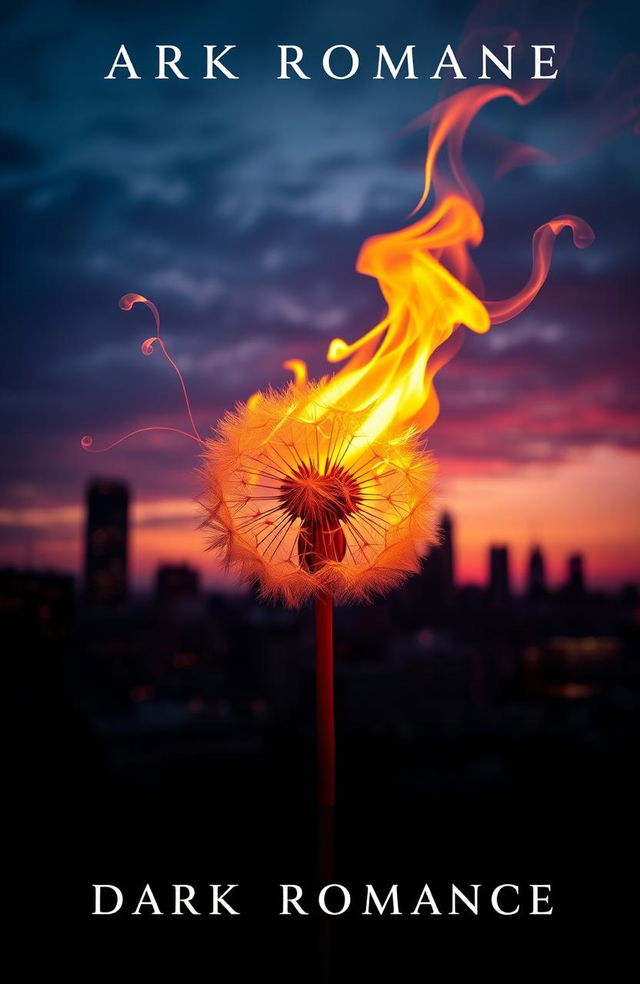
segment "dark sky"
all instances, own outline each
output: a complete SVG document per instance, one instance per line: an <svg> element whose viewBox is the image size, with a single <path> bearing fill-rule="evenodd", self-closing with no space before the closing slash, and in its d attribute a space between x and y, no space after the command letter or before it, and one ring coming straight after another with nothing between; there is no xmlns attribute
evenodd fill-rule
<svg viewBox="0 0 640 984"><path fill-rule="evenodd" d="M3 460L0 560L73 566L77 560L80 498L86 478L97 472L126 476L140 504L140 570L156 561L162 537L170 556L194 533L186 503L197 493L192 445L167 436L140 438L100 459L81 453L77 440L88 431L100 445L137 426L184 423L177 385L159 356L144 360L138 345L152 330L147 310L120 313L116 301L126 291L140 292L158 303L169 347L185 372L201 429L214 424L221 412L263 385L284 383L283 359L299 355L320 373L328 343L335 334L352 341L377 321L383 309L376 284L353 271L359 247L366 236L400 227L420 194L424 132L408 136L401 129L436 101L440 87L429 79L445 43L458 41L473 5L455 0L343 0L339 2L95 2L6 3L1 43L4 68L1 189L4 233L2 434ZM593 226L597 240L588 251L575 251L566 232L557 245L550 279L535 303L516 321L471 338L439 378L442 413L431 438L445 476L521 476L530 465L545 467L554 481L578 459L596 463L583 473L599 478L603 459L619 494L638 452L638 139L622 121L638 76L631 55L638 38L638 15L627 2L589 4L579 23L572 52L557 79L527 109L505 102L488 107L469 139L467 161L485 195L486 241L476 253L490 297L506 296L529 275L531 234L540 223L561 212L579 214ZM538 145L559 160L555 166L524 168L494 181L488 132ZM419 80L373 81L376 42L397 50L414 42ZM362 55L359 75L342 83L322 77L320 52L333 43L351 44ZM603 578L632 570L619 551L621 532L603 505L600 545ZM202 43L238 45L228 63L241 79L202 82ZM190 81L154 81L155 43L177 43ZM277 81L277 43L301 44L310 81ZM542 42L565 36L556 5L534 4L533 31ZM103 80L121 42L126 42L142 80ZM515 23L514 4L487 5L491 22ZM637 531L637 512L624 520Z"/></svg>

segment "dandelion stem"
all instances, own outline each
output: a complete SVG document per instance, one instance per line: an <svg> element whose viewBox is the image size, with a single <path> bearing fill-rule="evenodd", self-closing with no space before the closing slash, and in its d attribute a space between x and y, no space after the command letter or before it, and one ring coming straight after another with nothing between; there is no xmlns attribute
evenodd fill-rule
<svg viewBox="0 0 640 984"><path fill-rule="evenodd" d="M316 601L316 686L318 765L318 800L321 808L333 808L335 804L335 748L334 725L333 670L333 598L326 594L318 594Z"/></svg>
<svg viewBox="0 0 640 984"><path fill-rule="evenodd" d="M319 837L320 841L320 875L327 878L331 875L333 848L333 815L335 803L335 750L333 676L333 597L325 593L317 595L315 607L316 645L316 697L317 719Z"/></svg>

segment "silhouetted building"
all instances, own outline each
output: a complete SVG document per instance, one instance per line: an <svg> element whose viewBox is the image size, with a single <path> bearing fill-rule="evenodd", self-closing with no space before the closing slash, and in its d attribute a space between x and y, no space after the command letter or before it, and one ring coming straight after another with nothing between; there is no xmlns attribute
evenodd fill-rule
<svg viewBox="0 0 640 984"><path fill-rule="evenodd" d="M129 495L128 487L123 483L106 479L95 479L88 488L87 499L86 549L85 558L85 596L89 606L108 607L122 603L127 598L128 517Z"/></svg>
<svg viewBox="0 0 640 984"><path fill-rule="evenodd" d="M493 607L502 608L508 604L510 597L509 549L505 546L491 546L489 560L489 598Z"/></svg>
<svg viewBox="0 0 640 984"><path fill-rule="evenodd" d="M198 571L186 565L164 565L157 568L155 596L160 603L171 603L197 597L200 589Z"/></svg>
<svg viewBox="0 0 640 984"><path fill-rule="evenodd" d="M409 597L413 611L413 624L436 624L452 612L455 599L454 530L453 520L448 513L442 513L439 525L440 538L438 544L433 547L423 562L420 576L411 585Z"/></svg>
<svg viewBox="0 0 640 984"><path fill-rule="evenodd" d="M583 556L580 554L574 554L568 558L568 569L567 592L570 597L574 599L579 599L583 597L585 592L584 569Z"/></svg>
<svg viewBox="0 0 640 984"><path fill-rule="evenodd" d="M542 550L539 546L534 546L531 550L529 559L528 576L528 594L531 599L536 600L545 596L547 592L545 560Z"/></svg>
<svg viewBox="0 0 640 984"><path fill-rule="evenodd" d="M440 526L441 540L439 548L441 572L444 596L447 604L452 604L455 587L454 532L453 518L446 512L442 514Z"/></svg>

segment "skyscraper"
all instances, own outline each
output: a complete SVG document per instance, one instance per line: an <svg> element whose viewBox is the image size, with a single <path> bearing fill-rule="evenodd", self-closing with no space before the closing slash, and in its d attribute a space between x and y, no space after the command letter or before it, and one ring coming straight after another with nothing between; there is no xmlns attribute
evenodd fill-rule
<svg viewBox="0 0 640 984"><path fill-rule="evenodd" d="M579 554L573 554L568 559L568 571L567 592L570 597L577 600L583 597L585 592L583 555Z"/></svg>
<svg viewBox="0 0 640 984"><path fill-rule="evenodd" d="M123 482L101 478L93 480L87 490L87 508L85 570L85 595L87 603L92 606L109 607L123 602L127 596L128 521L129 489Z"/></svg>
<svg viewBox="0 0 640 984"><path fill-rule="evenodd" d="M546 572L544 555L540 547L536 545L531 550L529 559L528 574L528 594L531 599L536 600L545 596L547 590L546 583Z"/></svg>
<svg viewBox="0 0 640 984"><path fill-rule="evenodd" d="M432 548L423 562L420 576L411 586L410 592L419 624L426 620L428 624L436 624L451 613L455 599L454 534L454 526L452 518L448 513L443 513L440 519L439 528L440 535L438 544Z"/></svg>
<svg viewBox="0 0 640 984"><path fill-rule="evenodd" d="M509 600L510 592L509 555L507 546L491 546L489 561L489 596L491 604L498 609L506 606Z"/></svg>

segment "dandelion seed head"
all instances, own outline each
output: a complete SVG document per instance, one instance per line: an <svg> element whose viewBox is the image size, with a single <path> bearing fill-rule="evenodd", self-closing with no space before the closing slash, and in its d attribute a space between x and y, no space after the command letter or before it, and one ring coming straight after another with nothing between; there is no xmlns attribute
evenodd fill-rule
<svg viewBox="0 0 640 984"><path fill-rule="evenodd" d="M321 404L317 385L307 383L265 393L226 415L205 447L202 458L204 526L209 533L210 545L243 580L256 583L265 597L276 598L295 606L324 592L332 595L337 602L363 601L391 589L419 568L420 559L435 540L433 489L434 465L417 432L410 430L369 441L362 429L364 415Z"/></svg>

